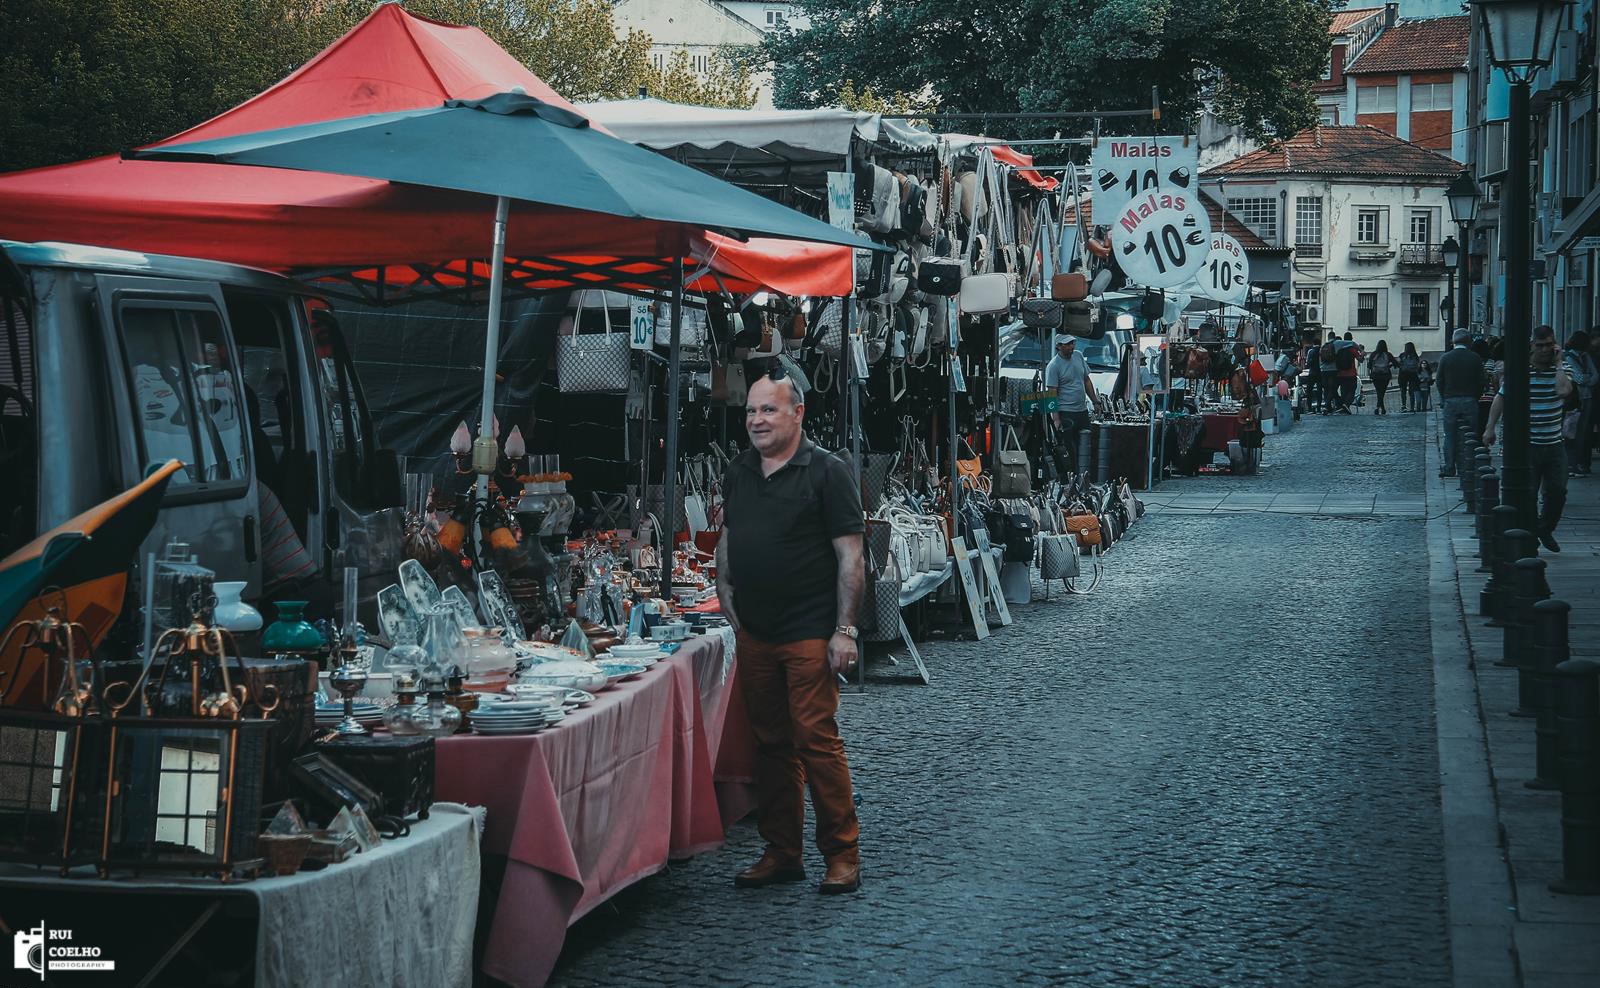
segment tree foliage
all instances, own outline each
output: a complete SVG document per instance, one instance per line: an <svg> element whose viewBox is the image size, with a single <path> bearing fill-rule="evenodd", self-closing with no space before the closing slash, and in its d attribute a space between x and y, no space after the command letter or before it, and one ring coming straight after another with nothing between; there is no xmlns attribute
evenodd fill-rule
<svg viewBox="0 0 1600 988"><path fill-rule="evenodd" d="M6 98L0 101L0 171L59 163L141 145L179 132L244 101L287 75L370 13L373 0L5 0L0 5L0 77L6 81ZM608 0L408 0L405 7L416 15L478 27L562 95L575 100L631 97L643 86L664 96L711 105L751 105L754 97L748 71L722 59L704 81L675 62L659 73L649 63L650 36L633 29L619 37Z"/></svg>
<svg viewBox="0 0 1600 988"><path fill-rule="evenodd" d="M709 70L703 75L695 72L687 49L677 49L660 70L651 67L645 87L650 96L671 102L714 107L749 108L755 104L756 90L750 67L727 52L718 53L709 60Z"/></svg>
<svg viewBox="0 0 1600 988"><path fill-rule="evenodd" d="M1135 109L1149 106L1152 85L1160 88L1165 130L1179 130L1209 101L1224 118L1257 138L1296 132L1317 119L1310 87L1320 76L1329 52L1330 0L999 0L979 5L966 0L920 0L916 3L886 4L879 0L801 0L811 21L808 30L788 29L768 37L763 54L774 66L776 103L785 107L836 103L847 84L880 92L925 94L948 112L1031 112ZM1135 132L1155 129L1149 119L1123 118L1106 121L1108 129ZM1013 133L1063 129L1057 124L1006 128Z"/></svg>

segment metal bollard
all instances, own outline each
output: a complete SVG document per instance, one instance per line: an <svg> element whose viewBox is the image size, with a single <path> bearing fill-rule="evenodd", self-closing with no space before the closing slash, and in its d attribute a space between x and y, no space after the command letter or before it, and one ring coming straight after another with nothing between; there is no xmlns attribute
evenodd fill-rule
<svg viewBox="0 0 1600 988"><path fill-rule="evenodd" d="M1101 426L1098 431L1098 454L1096 475L1098 483L1106 483L1110 478L1111 440L1112 431L1108 423Z"/></svg>
<svg viewBox="0 0 1600 988"><path fill-rule="evenodd" d="M1533 605L1551 595L1544 577L1545 561L1535 558L1518 558L1513 565L1509 594L1503 618L1502 658L1496 665L1518 669L1518 706L1511 711L1512 716L1525 717L1532 716L1529 687L1525 674L1531 664L1530 646Z"/></svg>
<svg viewBox="0 0 1600 988"><path fill-rule="evenodd" d="M1600 895L1600 663L1585 659L1571 659L1556 666L1557 694L1556 716L1561 756L1561 810L1563 877L1549 886L1553 892L1578 895Z"/></svg>
<svg viewBox="0 0 1600 988"><path fill-rule="evenodd" d="M1500 571L1498 563L1505 533L1514 523L1517 514L1512 506L1497 506L1489 511L1487 536L1484 546L1484 564L1491 574L1480 591L1479 602L1479 615L1490 618L1489 626L1494 626L1495 609L1499 588L1497 575Z"/></svg>
<svg viewBox="0 0 1600 988"><path fill-rule="evenodd" d="M1495 509L1495 513L1506 515L1506 527L1495 549L1494 569L1490 578L1494 591L1491 601L1490 619L1487 623L1491 627L1502 627L1505 622L1513 588L1513 564L1519 559L1538 556L1536 538L1532 533L1516 527L1517 512L1513 506L1501 505Z"/></svg>
<svg viewBox="0 0 1600 988"><path fill-rule="evenodd" d="M1477 555L1481 562L1477 568L1477 572L1489 572L1492 555L1492 540L1489 535L1491 528L1491 512L1499 503L1499 490L1498 475L1491 469L1479 471L1479 490L1474 521L1475 531L1478 542Z"/></svg>
<svg viewBox="0 0 1600 988"><path fill-rule="evenodd" d="M1475 512L1480 470L1481 468L1476 441L1465 445L1465 458L1459 462L1458 475L1460 479L1462 496L1469 512Z"/></svg>
<svg viewBox="0 0 1600 988"><path fill-rule="evenodd" d="M1555 790L1560 788L1560 752L1556 710L1558 699L1558 681L1555 674L1555 668L1570 657L1568 629L1571 607L1565 601L1547 598L1536 603L1533 608L1533 639L1532 667L1529 671L1533 693L1532 698L1536 716L1536 764L1535 777L1525 783L1528 788L1539 790Z"/></svg>
<svg viewBox="0 0 1600 988"><path fill-rule="evenodd" d="M1469 485L1468 478L1475 476L1476 450L1475 441L1468 434L1465 429L1461 431L1461 437L1457 452L1457 469L1456 476L1461 489L1462 496L1466 498Z"/></svg>
<svg viewBox="0 0 1600 988"><path fill-rule="evenodd" d="M1078 472L1087 478L1092 475L1090 469L1090 441L1089 430L1085 430L1079 433L1076 467Z"/></svg>

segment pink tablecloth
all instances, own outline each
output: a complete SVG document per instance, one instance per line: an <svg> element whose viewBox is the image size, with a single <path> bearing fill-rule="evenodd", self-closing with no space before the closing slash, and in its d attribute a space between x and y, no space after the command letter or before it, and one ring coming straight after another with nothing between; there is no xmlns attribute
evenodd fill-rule
<svg viewBox="0 0 1600 988"><path fill-rule="evenodd" d="M734 668L724 665L720 638L695 638L635 681L622 683L551 730L524 737L456 736L437 745L436 799L488 807L484 851L508 858L482 962L483 972L518 987L543 985L559 954L568 925L623 888L662 869L670 858L691 855L721 845L726 823L749 806L731 805L743 797L753 745L734 686ZM730 805L720 805L714 769L723 766L724 794Z"/></svg>

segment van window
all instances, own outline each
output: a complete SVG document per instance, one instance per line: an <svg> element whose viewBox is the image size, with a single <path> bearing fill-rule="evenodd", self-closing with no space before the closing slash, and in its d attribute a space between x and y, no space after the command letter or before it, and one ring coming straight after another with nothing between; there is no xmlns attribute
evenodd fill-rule
<svg viewBox="0 0 1600 988"><path fill-rule="evenodd" d="M120 307L118 316L139 423L144 472L174 457L186 466L174 479L173 485L242 483L246 478L245 437L237 370L217 310L201 304L129 302Z"/></svg>

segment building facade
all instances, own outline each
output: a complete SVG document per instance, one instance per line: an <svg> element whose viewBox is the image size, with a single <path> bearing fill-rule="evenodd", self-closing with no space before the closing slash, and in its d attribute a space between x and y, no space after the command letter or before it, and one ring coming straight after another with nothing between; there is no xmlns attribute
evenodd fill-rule
<svg viewBox="0 0 1600 988"><path fill-rule="evenodd" d="M1441 304L1450 286L1441 244L1450 227L1444 190L1461 166L1443 155L1368 125L1314 128L1203 173L1207 188L1264 241L1294 251L1289 290L1307 322L1342 333L1348 330L1369 349L1381 338L1397 353L1408 340L1427 352L1444 348Z"/></svg>
<svg viewBox="0 0 1600 988"><path fill-rule="evenodd" d="M1600 187L1595 163L1600 156L1600 131L1596 115L1596 0L1581 0L1567 8L1556 42L1553 66L1534 76L1531 98L1532 170L1533 320L1554 326L1562 339L1581 329L1591 329L1600 317ZM1472 25L1468 80L1469 173L1477 180L1480 194L1478 214L1469 239L1471 328L1484 335L1502 335L1508 326L1504 304L1506 270L1500 253L1504 218L1500 207L1508 158L1507 131L1509 84L1485 62L1486 47L1477 23Z"/></svg>
<svg viewBox="0 0 1600 988"><path fill-rule="evenodd" d="M1345 122L1368 125L1464 162L1468 153L1467 100L1467 68L1471 21L1467 15L1395 22L1381 30L1344 68L1345 102L1339 118Z"/></svg>
<svg viewBox="0 0 1600 988"><path fill-rule="evenodd" d="M761 43L767 33L789 27L804 29L810 22L798 4L782 2L750 2L746 0L614 0L614 22L618 31L639 30L651 35L650 61L658 70L664 69L679 50L687 53L692 70L704 77L723 49L752 47ZM770 72L755 73L756 109L769 109L773 107Z"/></svg>

